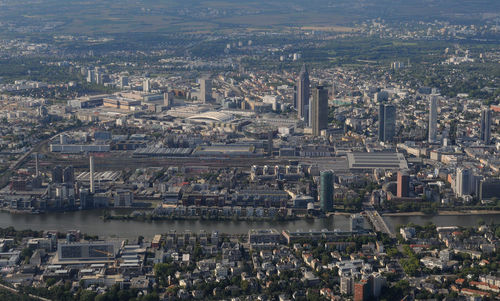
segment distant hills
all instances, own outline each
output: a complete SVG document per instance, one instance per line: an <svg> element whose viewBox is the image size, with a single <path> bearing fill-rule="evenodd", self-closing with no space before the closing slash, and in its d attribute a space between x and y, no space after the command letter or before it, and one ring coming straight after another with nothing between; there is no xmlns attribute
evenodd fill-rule
<svg viewBox="0 0 500 301"><path fill-rule="evenodd" d="M500 1L496 0L317 0L187 0L121 0L117 1L103 0L0 0L0 31L14 33L56 33L105 34L136 32L201 32L221 30L283 29L291 27L314 26L350 26L368 19L381 18L390 22L409 21L423 21L442 20L452 22L475 23L485 19L500 18Z"/></svg>

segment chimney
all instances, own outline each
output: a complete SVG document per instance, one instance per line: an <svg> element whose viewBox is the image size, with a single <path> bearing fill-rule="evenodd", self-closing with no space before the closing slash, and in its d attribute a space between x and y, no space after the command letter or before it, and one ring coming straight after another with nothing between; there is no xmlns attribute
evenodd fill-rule
<svg viewBox="0 0 500 301"><path fill-rule="evenodd" d="M90 192L93 193L94 193L94 160L93 156L90 156L89 158L90 172L89 176L90 184Z"/></svg>
<svg viewBox="0 0 500 301"><path fill-rule="evenodd" d="M39 168L38 153L35 153L35 176L38 177L39 175Z"/></svg>

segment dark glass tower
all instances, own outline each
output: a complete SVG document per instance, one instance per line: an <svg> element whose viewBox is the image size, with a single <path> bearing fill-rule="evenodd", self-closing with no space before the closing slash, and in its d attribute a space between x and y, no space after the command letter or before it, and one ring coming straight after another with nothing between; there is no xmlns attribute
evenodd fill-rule
<svg viewBox="0 0 500 301"><path fill-rule="evenodd" d="M313 97L310 105L311 115L311 120L312 132L313 136L319 136L322 130L328 128L328 90L321 86L317 86L313 91Z"/></svg>
<svg viewBox="0 0 500 301"><path fill-rule="evenodd" d="M298 113L298 118L300 119L304 118L308 119L306 108L309 104L310 90L310 86L309 75L307 69L304 64L297 80L296 99L296 109Z"/></svg>
<svg viewBox="0 0 500 301"><path fill-rule="evenodd" d="M394 105L386 104L379 104L379 130L378 132L379 140L385 142L392 142L394 138L395 134L396 116L396 109Z"/></svg>
<svg viewBox="0 0 500 301"><path fill-rule="evenodd" d="M481 114L481 125L480 140L485 144L489 144L491 139L491 113L490 109L486 107L482 109Z"/></svg>
<svg viewBox="0 0 500 301"><path fill-rule="evenodd" d="M320 207L323 212L329 212L333 210L334 187L334 175L332 171L323 171L320 175Z"/></svg>

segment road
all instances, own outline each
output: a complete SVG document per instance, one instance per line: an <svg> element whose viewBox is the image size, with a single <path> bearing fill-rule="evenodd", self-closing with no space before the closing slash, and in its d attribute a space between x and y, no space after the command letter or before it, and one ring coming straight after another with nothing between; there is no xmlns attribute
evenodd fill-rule
<svg viewBox="0 0 500 301"><path fill-rule="evenodd" d="M2 284L0 284L0 288L11 292L17 295L21 294L20 293L19 291L15 289ZM28 294L28 296L34 299L36 299L42 301L52 301L52 300L38 296L32 294Z"/></svg>
<svg viewBox="0 0 500 301"><path fill-rule="evenodd" d="M16 170L21 167L25 160L35 152L39 152L42 146L50 141L54 139L61 134L66 133L66 131L57 134L40 142L36 145L29 151L23 155L17 160L14 162L10 164L9 169L12 170Z"/></svg>
<svg viewBox="0 0 500 301"><path fill-rule="evenodd" d="M364 213L368 218L372 224L376 231L382 232L388 234L391 238L395 238L396 236L395 235L390 229L379 213L372 207L366 207Z"/></svg>

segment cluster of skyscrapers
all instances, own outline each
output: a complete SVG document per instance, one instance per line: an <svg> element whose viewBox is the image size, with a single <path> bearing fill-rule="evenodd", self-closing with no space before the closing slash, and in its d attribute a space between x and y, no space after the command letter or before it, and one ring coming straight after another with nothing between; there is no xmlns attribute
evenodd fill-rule
<svg viewBox="0 0 500 301"><path fill-rule="evenodd" d="M324 87L320 85L316 86L311 92L309 76L306 66L304 64L297 80L294 105L297 111L298 118L303 120L307 125L311 127L313 136L321 136L321 131L328 128L328 90Z"/></svg>

